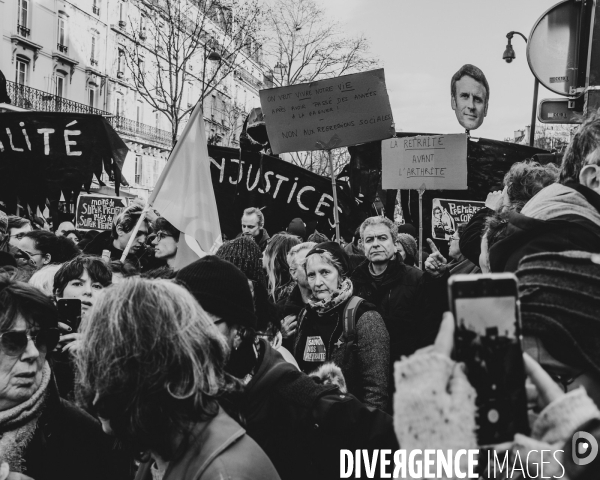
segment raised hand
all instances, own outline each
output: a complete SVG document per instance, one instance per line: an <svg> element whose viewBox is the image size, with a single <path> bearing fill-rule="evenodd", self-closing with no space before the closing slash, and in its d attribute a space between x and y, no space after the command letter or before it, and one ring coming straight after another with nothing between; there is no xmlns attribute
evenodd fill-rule
<svg viewBox="0 0 600 480"><path fill-rule="evenodd" d="M435 244L432 240L428 238L427 241L430 248L432 252L428 257L424 264L426 272L435 278L439 277L444 274L447 268L447 261L445 257L440 253Z"/></svg>

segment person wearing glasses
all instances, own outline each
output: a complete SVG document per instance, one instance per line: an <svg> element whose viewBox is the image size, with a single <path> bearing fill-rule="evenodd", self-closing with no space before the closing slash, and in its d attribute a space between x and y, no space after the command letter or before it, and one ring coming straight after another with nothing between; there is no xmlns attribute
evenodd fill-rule
<svg viewBox="0 0 600 480"><path fill-rule="evenodd" d="M166 262L167 266L171 268L174 267L180 236L180 232L169 222L163 217L158 217L154 223L155 237L151 244L154 246L154 254L156 259Z"/></svg>
<svg viewBox="0 0 600 480"><path fill-rule="evenodd" d="M59 397L53 378L48 358L58 341L57 311L51 299L31 285L13 280L4 274L0 277L0 476L10 471L9 479L31 480L58 479L64 480L128 478L129 466L126 460L117 460L116 454L111 451L111 441L103 435L100 425L91 416L79 408Z"/></svg>
<svg viewBox="0 0 600 480"><path fill-rule="evenodd" d="M29 263L37 269L39 269L50 264L60 264L69 261L77 256L81 253L80 249L69 239L65 237L58 237L50 232L42 230L25 233L19 245L19 249L29 257Z"/></svg>

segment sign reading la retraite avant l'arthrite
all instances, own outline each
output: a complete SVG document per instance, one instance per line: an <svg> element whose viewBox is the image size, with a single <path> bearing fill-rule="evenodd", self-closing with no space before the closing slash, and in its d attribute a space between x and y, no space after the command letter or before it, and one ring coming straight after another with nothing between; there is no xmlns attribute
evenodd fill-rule
<svg viewBox="0 0 600 480"><path fill-rule="evenodd" d="M467 134L451 134L445 135L409 137L387 139L381 142L382 154L382 189L420 189L424 185L426 190L467 190Z"/></svg>
<svg viewBox="0 0 600 480"><path fill-rule="evenodd" d="M394 133L392 113L385 83L384 69L370 71L302 84L259 91L260 99L272 151L277 154L287 152L320 150L358 144L392 137Z"/></svg>

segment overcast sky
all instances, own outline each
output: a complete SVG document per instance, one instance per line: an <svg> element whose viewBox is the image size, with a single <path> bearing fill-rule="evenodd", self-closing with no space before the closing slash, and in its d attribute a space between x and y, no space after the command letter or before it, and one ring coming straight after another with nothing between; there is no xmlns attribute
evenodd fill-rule
<svg viewBox="0 0 600 480"><path fill-rule="evenodd" d="M500 140L513 136L514 130L521 129L530 124L534 79L527 62L525 41L516 35L512 42L517 58L509 65L501 58L507 42L506 35L511 30L520 31L527 37L538 18L558 1L554 0L323 0L322 4L331 16L346 25L348 34L364 33L370 41L372 51L380 60L385 70L387 87L397 130L440 133L459 133L463 131L450 106L450 78L465 63L474 64L483 70L490 85L490 98L488 114L483 124L473 135ZM539 99L561 97L540 86Z"/></svg>

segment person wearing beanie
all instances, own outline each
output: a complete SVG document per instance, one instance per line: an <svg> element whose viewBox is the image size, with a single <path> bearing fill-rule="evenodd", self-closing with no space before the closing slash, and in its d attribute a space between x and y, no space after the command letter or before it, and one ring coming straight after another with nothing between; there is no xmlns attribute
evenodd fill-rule
<svg viewBox="0 0 600 480"><path fill-rule="evenodd" d="M441 319L434 310L425 283L424 273L417 268L404 263L396 251L397 227L389 218L375 216L365 220L361 226L361 233L366 259L352 272L352 281L355 288L355 294L374 304L383 318L390 337L390 374L394 362L433 342Z"/></svg>
<svg viewBox="0 0 600 480"><path fill-rule="evenodd" d="M216 256L222 259L230 262L240 269L251 281L259 283L266 288L267 284L266 276L262 263L262 253L256 242L247 236L243 236L225 243L216 251Z"/></svg>
<svg viewBox="0 0 600 480"><path fill-rule="evenodd" d="M293 219L287 227L286 232L292 235L295 235L301 238L303 242L306 241L307 235L306 226L302 219L297 217Z"/></svg>
<svg viewBox="0 0 600 480"><path fill-rule="evenodd" d="M366 405L384 410L388 408L389 350L389 336L382 318L373 305L360 299L354 318L353 326L347 327L344 315L345 308L354 297L353 284L349 277L350 263L348 256L337 242L325 242L317 245L307 253L304 267L313 298L299 315L297 335L294 342L293 353L302 371L309 374L327 362L332 362L341 368L349 391Z"/></svg>
<svg viewBox="0 0 600 480"><path fill-rule="evenodd" d="M398 254L401 256L403 261L406 265L413 266L415 265L415 260L417 256L418 252L418 248L415 239L409 234L403 233L399 233L396 240L396 246Z"/></svg>
<svg viewBox="0 0 600 480"><path fill-rule="evenodd" d="M311 478L326 480L339 475L339 449L399 449L390 416L381 411L368 408L351 395L342 393L337 386L320 384L318 378L311 378L286 361L265 339L256 337L257 319L254 314L251 292L247 277L233 264L215 256L207 256L179 270L176 279L187 288L210 315L227 340L231 351L226 370L245 383L244 395L239 401L240 414L246 419L246 432L259 444L273 463L281 478L285 480L300 480Z"/></svg>

